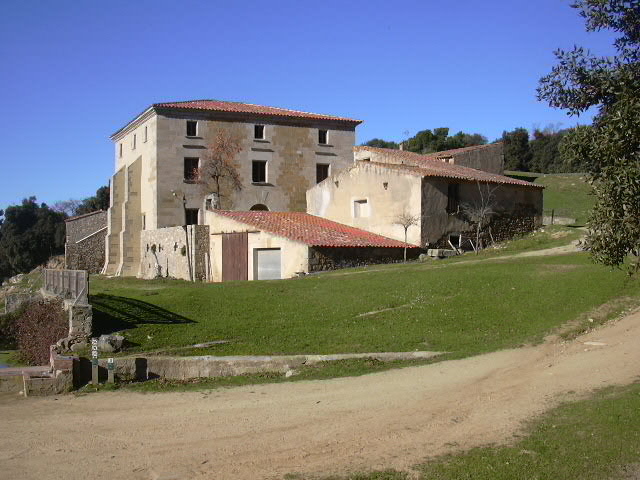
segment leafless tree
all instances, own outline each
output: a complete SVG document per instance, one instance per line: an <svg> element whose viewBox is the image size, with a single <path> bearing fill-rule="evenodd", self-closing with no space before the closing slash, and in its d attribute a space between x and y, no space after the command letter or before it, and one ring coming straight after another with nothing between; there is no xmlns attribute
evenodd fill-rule
<svg viewBox="0 0 640 480"><path fill-rule="evenodd" d="M200 165L194 173L195 180L199 184L204 195L215 194L217 204L213 208L221 208L221 197L230 196L233 191L238 191L242 189L242 185L240 177L235 166L235 157L241 150L240 139L224 129L217 130L214 140L209 144Z"/></svg>
<svg viewBox="0 0 640 480"><path fill-rule="evenodd" d="M417 215L413 215L406 211L404 211L396 216L394 220L394 224L402 226L404 230L404 242L407 243L408 229L412 226L417 225L421 218ZM407 248L405 245L404 250L404 262L406 262L407 256Z"/></svg>
<svg viewBox="0 0 640 480"><path fill-rule="evenodd" d="M473 225L475 232L475 242L472 246L477 255L481 247L481 235L485 227L489 224L491 217L495 214L496 200L495 193L499 186L491 187L489 183L476 182L478 190L478 197L473 202L461 204L461 210L466 219Z"/></svg>
<svg viewBox="0 0 640 480"><path fill-rule="evenodd" d="M76 212L83 202L80 200L72 199L68 199L70 200L59 201L55 203L51 206L51 209L57 212L65 214L70 217L76 215Z"/></svg>

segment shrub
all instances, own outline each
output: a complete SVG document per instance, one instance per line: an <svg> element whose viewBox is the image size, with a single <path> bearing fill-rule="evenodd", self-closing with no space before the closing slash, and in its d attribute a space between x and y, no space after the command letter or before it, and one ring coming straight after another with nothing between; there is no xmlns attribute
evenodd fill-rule
<svg viewBox="0 0 640 480"><path fill-rule="evenodd" d="M42 300L28 304L21 315L13 320L12 332L18 348L20 359L29 365L44 365L49 362L50 346L68 335L68 321L62 306L62 302L58 300Z"/></svg>

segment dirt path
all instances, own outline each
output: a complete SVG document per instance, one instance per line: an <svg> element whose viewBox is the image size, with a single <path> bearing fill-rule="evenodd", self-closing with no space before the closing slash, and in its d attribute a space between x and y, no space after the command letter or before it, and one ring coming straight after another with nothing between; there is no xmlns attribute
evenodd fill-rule
<svg viewBox="0 0 640 480"><path fill-rule="evenodd" d="M502 351L471 358L351 378L238 388L204 393L135 394L122 392L37 399L0 398L0 470L2 478L40 479L47 478L84 479L243 479L280 478L291 471L310 475L385 468L407 469L429 456L483 444L508 441L524 421L565 400L606 385L631 383L640 375L640 311L566 344L554 341L534 347Z"/></svg>

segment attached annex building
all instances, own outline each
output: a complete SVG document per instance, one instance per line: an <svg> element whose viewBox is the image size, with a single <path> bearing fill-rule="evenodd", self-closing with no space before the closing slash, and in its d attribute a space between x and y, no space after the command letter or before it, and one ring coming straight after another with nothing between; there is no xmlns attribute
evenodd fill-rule
<svg viewBox="0 0 640 480"><path fill-rule="evenodd" d="M399 215L406 213L419 219L418 224L407 229L407 242L422 248L437 247L449 248L450 241L460 248L469 237L472 226L461 208L464 204L474 205L481 201L481 196L490 192L493 198L491 230L496 242L535 229L542 224L542 186L505 176L491 171L502 171L502 144L493 144L422 155L404 151L365 147L355 147L355 162L352 166L333 175L307 191L308 212L316 215L392 238L404 241L404 228L396 222ZM462 166L465 164L488 168L488 171Z"/></svg>

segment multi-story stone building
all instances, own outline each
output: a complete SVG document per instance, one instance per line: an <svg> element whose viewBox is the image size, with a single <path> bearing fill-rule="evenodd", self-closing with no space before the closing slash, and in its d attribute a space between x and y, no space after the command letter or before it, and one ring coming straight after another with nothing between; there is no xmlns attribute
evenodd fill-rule
<svg viewBox="0 0 640 480"><path fill-rule="evenodd" d="M218 131L223 130L239 141L241 150L234 158L234 165L242 185L241 190L233 190L219 200L223 209L231 210L306 211L306 190L330 175L352 164L356 127L362 121L346 118L249 104L208 100L153 104L111 136L115 149L115 173L111 180L111 205L108 212L108 230L104 273L120 275L138 275L141 256L141 231L201 223L204 219L206 192L193 179L193 171L201 165Z"/></svg>

